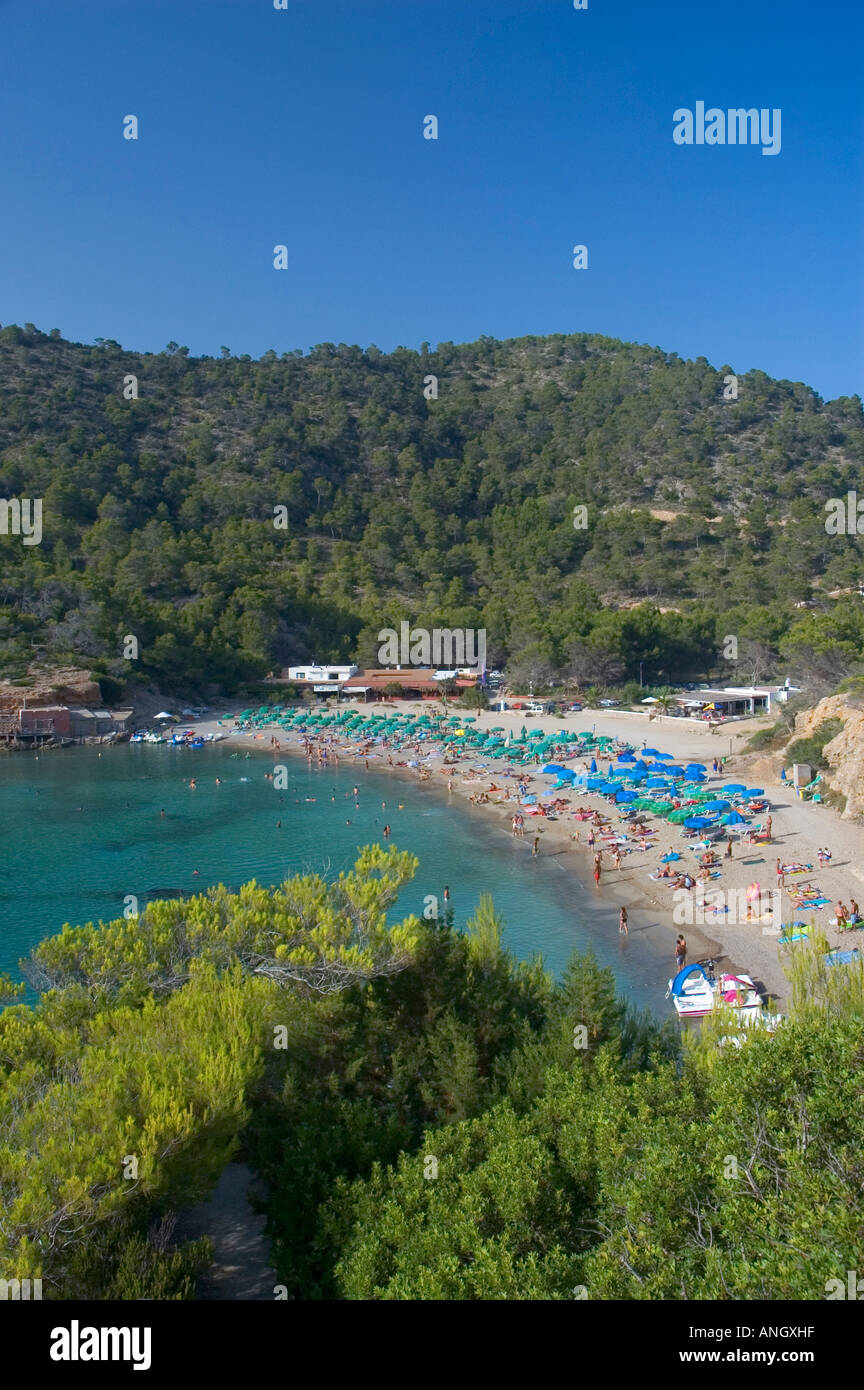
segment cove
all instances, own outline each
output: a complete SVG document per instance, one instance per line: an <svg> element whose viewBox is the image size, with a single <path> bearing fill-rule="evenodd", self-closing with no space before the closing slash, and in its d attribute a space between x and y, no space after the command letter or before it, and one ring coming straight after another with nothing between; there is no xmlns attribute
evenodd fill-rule
<svg viewBox="0 0 864 1390"><path fill-rule="evenodd" d="M599 962L612 968L621 994L665 1017L664 994L670 966L653 933L633 929L623 941L617 931L617 905L581 885L552 858L535 860L492 823L448 802L438 789L350 764L322 770L290 756L286 789L277 791L264 774L272 768L270 759L223 745L196 750L128 744L101 750L87 747L5 758L0 765L0 824L3 828L5 870L0 887L0 970L20 979L18 963L40 940L71 924L119 918L131 897L141 909L156 898L192 895L220 882L233 889L252 879L267 887L303 871L335 876L353 864L358 846L381 840L385 822L393 829L389 843L417 855L421 866L391 914L424 913L424 901L448 887L458 926L473 913L482 892L490 892L506 924L503 943L524 960L540 951L549 970L559 974L573 950L593 946ZM358 807L351 789L359 786Z"/></svg>

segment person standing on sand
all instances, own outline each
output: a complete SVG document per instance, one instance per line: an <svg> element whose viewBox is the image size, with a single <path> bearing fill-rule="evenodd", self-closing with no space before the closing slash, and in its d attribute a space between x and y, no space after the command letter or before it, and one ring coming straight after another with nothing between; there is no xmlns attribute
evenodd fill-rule
<svg viewBox="0 0 864 1390"><path fill-rule="evenodd" d="M595 842L595 837L593 827L589 826L587 838L587 845L590 850L594 848Z"/></svg>
<svg viewBox="0 0 864 1390"><path fill-rule="evenodd" d="M616 868L620 873L622 864L620 849L616 847L614 854L614 863Z"/></svg>
<svg viewBox="0 0 864 1390"><path fill-rule="evenodd" d="M778 887L782 889L785 885L785 876L780 858L778 858L776 862L777 883Z"/></svg>
<svg viewBox="0 0 864 1390"><path fill-rule="evenodd" d="M628 916L626 907L622 906L619 915L619 934L629 935Z"/></svg>
<svg viewBox="0 0 864 1390"><path fill-rule="evenodd" d="M675 950L675 956L676 966L679 971L683 969L686 963L687 947L686 941L683 935L679 934L676 941Z"/></svg>
<svg viewBox="0 0 864 1390"><path fill-rule="evenodd" d="M601 852L594 855L594 875L595 885L599 886L602 869Z"/></svg>
<svg viewBox="0 0 864 1390"><path fill-rule="evenodd" d="M728 859L732 859L733 855L733 843L731 838L729 838L726 849L724 857Z"/></svg>

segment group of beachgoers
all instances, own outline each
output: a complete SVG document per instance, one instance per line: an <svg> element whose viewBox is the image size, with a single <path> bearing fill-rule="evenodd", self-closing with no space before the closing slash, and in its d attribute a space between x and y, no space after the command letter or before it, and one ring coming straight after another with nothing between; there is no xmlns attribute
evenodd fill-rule
<svg viewBox="0 0 864 1390"><path fill-rule="evenodd" d="M566 817L577 823L569 836L574 847L592 854L594 883L600 889L607 859L619 874L634 854L641 864L656 849L661 827L630 807L619 804L613 794L594 792L608 803L608 813L584 804L572 805L572 789L562 783L552 796L544 794L542 800L531 790L536 774L517 767L496 768L491 780L487 768L472 766L479 755L434 737L423 741L396 733L376 735L300 729L292 740L300 745L309 765L339 767L340 758L362 763L369 771L371 758L414 773L420 781L428 781L435 770L447 778L447 791L453 793L455 776L472 787L468 803L478 806L516 802L510 820L512 839L526 840L526 815L547 822ZM676 891L705 896L707 885L721 877L723 862L734 857L734 837L727 831L725 837L682 829L682 837L698 854L692 866L678 865L681 855L670 849L648 876ZM592 760L600 755L589 743L580 747L564 741L558 746L546 747L544 761L566 760L570 768L593 772ZM765 821L743 828L738 845L773 843L773 819L764 801ZM837 903L836 923L841 930L863 922L855 900ZM761 915L764 894L758 882L747 888L747 920ZM777 888L787 888L787 877L810 869L810 865L786 864L776 860ZM603 760L634 751L631 745L617 739L603 749ZM723 777L727 758L715 757L710 765L714 777ZM619 909L619 934L629 935L627 909ZM675 948L676 962L686 960L686 943L680 934ZM817 852L820 869L832 863L830 850L820 847ZM540 855L541 834L532 835L531 857ZM676 811L686 804L683 798L673 798L672 806ZM272 736L269 744L275 753L283 746ZM386 840L392 832L388 823L381 832ZM355 805L359 805L359 788L354 788ZM617 825L611 818L617 811Z"/></svg>

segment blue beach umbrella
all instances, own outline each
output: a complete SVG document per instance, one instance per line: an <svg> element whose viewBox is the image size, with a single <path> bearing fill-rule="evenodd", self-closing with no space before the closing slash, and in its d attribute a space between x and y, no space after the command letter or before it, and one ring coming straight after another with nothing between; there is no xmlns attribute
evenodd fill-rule
<svg viewBox="0 0 864 1390"><path fill-rule="evenodd" d="M747 790L744 784L728 784L723 789L725 793L732 794L743 793Z"/></svg>
<svg viewBox="0 0 864 1390"><path fill-rule="evenodd" d="M695 816L683 821L685 827L693 829L701 829L710 826L713 822L713 818L704 816Z"/></svg>
<svg viewBox="0 0 864 1390"><path fill-rule="evenodd" d="M754 788L748 788L744 794L748 797L764 796L764 789Z"/></svg>
<svg viewBox="0 0 864 1390"><path fill-rule="evenodd" d="M627 752L618 755L618 763L630 763L635 762L635 755L631 752Z"/></svg>
<svg viewBox="0 0 864 1390"><path fill-rule="evenodd" d="M543 774L560 774L566 770L562 765L551 763L544 766L541 770Z"/></svg>
<svg viewBox="0 0 864 1390"><path fill-rule="evenodd" d="M626 804L636 799L638 795L638 792L634 790L625 790L618 791L615 798L617 804Z"/></svg>
<svg viewBox="0 0 864 1390"><path fill-rule="evenodd" d="M715 812L729 809L730 803L724 800L717 800L708 802L703 804L701 809L705 812Z"/></svg>
<svg viewBox="0 0 864 1390"><path fill-rule="evenodd" d="M641 750L641 754L643 757L648 756L659 756L658 750L651 748L644 748Z"/></svg>
<svg viewBox="0 0 864 1390"><path fill-rule="evenodd" d="M597 766L596 759L592 758L590 766L590 771L592 774L597 772Z"/></svg>
<svg viewBox="0 0 864 1390"><path fill-rule="evenodd" d="M665 752L655 751L654 756L662 760L666 760L673 761L673 755Z"/></svg>
<svg viewBox="0 0 864 1390"><path fill-rule="evenodd" d="M736 810L731 810L729 813L721 817L721 824L726 825L734 825L746 823L745 818L739 814Z"/></svg>

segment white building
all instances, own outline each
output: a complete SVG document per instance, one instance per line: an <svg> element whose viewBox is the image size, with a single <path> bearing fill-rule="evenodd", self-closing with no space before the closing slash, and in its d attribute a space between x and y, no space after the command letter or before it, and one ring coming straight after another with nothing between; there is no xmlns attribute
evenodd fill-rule
<svg viewBox="0 0 864 1390"><path fill-rule="evenodd" d="M287 678L292 681L340 685L358 673L359 668L355 665L329 665L307 664L287 667Z"/></svg>
<svg viewBox="0 0 864 1390"><path fill-rule="evenodd" d="M737 687L710 688L706 687L691 691L684 691L676 695L676 702L698 714L717 714L726 717L745 717L771 712L776 703L785 703L793 694L798 693L798 688L787 684L783 686Z"/></svg>

